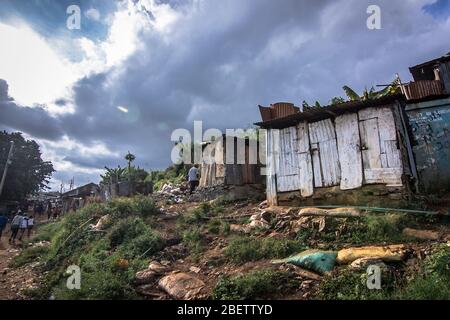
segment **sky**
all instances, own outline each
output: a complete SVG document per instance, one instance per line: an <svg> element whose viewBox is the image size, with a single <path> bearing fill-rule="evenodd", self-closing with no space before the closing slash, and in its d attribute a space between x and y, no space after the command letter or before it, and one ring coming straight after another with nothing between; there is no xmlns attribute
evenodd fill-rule
<svg viewBox="0 0 450 320"><path fill-rule="evenodd" d="M129 151L136 155L136 164L148 170L162 169L171 164L172 132L179 127L193 130L193 121L203 121L203 129L248 128L261 119L257 106L286 100L299 106L303 100L313 103L317 100L326 105L334 96L344 96L342 85L348 85L361 93L365 87L390 83L398 72L404 82L411 79L408 67L439 57L450 51L450 0L221 0L1 0L0 8L0 130L23 132L27 138L34 139L40 144L44 159L52 161L56 170L50 185L55 191L74 176L76 186L98 181L104 167L126 166L124 155ZM366 26L369 5L378 5L381 10L381 29L371 30ZM67 22L73 12L66 13L70 4L80 7L80 29L68 29Z"/></svg>

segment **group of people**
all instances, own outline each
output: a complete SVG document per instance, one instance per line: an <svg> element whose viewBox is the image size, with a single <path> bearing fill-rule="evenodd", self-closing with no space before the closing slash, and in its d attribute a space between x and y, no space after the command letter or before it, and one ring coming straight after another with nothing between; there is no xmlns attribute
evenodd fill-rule
<svg viewBox="0 0 450 320"><path fill-rule="evenodd" d="M0 240L5 229L9 221L11 233L9 239L9 244L15 244L16 239L22 241L23 237L30 237L36 222L35 217L39 217L40 220L42 220L42 216L45 212L47 215L47 220L56 219L60 216L61 212L60 206L52 204L49 200L48 203L44 205L44 203L40 202L36 202L33 206L33 213L28 215L22 209L23 206L19 207L10 217L13 217L9 219L7 215L0 212Z"/></svg>
<svg viewBox="0 0 450 320"><path fill-rule="evenodd" d="M11 234L9 240L10 245L15 243L17 237L21 241L24 236L30 237L35 223L34 216L30 216L28 217L26 213L24 213L19 209L13 216L11 223ZM0 239L1 241L2 234L8 222L8 218L4 215L0 213Z"/></svg>
<svg viewBox="0 0 450 320"><path fill-rule="evenodd" d="M52 218L56 219L60 215L61 211L58 205L52 205L52 201L48 201L46 205L45 205L41 202L36 202L33 207L33 211L35 215L41 217L44 213L45 211L47 214L47 219L49 220Z"/></svg>

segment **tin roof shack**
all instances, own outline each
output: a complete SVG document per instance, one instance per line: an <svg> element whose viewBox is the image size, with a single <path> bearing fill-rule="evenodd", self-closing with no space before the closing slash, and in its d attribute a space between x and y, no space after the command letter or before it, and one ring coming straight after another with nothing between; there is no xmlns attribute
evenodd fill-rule
<svg viewBox="0 0 450 320"><path fill-rule="evenodd" d="M75 211L81 208L85 205L89 203L96 202L96 199L99 194L99 186L94 183L90 183L85 185L64 193L61 195L62 205L62 210L64 213L73 210Z"/></svg>
<svg viewBox="0 0 450 320"><path fill-rule="evenodd" d="M383 206L404 206L410 192L410 181L414 174L410 168L414 167L404 113L404 100L402 95L392 95L375 100L349 102L325 107L314 107L282 117L256 123L260 127L267 129L266 160L266 190L268 202L272 205L294 204L299 205L344 204Z"/></svg>
<svg viewBox="0 0 450 320"><path fill-rule="evenodd" d="M408 100L417 100L432 95L436 96L450 94L450 52L447 55L409 68L410 72L415 80L405 87L405 95Z"/></svg>
<svg viewBox="0 0 450 320"><path fill-rule="evenodd" d="M407 99L406 111L413 138L412 139L413 151L417 168L418 182L417 189L422 194L439 196L441 200L446 201L450 200L450 117L450 54L410 68L411 73L415 81L402 88ZM420 88L415 91L408 91L408 87ZM434 83L432 87L422 84ZM442 89L436 92L437 87Z"/></svg>
<svg viewBox="0 0 450 320"><path fill-rule="evenodd" d="M261 173L261 166L258 158L259 152L259 145L257 139L233 137L223 135L222 137L214 141L205 142L203 145L201 171L199 186L205 194L205 189L215 189L218 196L223 193L223 188L227 189L229 197L236 199L252 197L257 198L263 197L264 189L264 179ZM217 196L212 193L211 198ZM233 152L228 151L233 147Z"/></svg>

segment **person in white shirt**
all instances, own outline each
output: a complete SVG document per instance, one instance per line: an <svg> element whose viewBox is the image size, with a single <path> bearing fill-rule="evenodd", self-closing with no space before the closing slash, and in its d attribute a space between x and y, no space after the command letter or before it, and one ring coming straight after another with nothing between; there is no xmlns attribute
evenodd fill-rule
<svg viewBox="0 0 450 320"><path fill-rule="evenodd" d="M27 233L28 238L30 238L32 231L32 230L34 226L34 216L32 216L28 218L28 227L27 225L28 235Z"/></svg>
<svg viewBox="0 0 450 320"><path fill-rule="evenodd" d="M28 227L28 218L26 214L24 214L23 218L19 227L19 240L21 241L24 234Z"/></svg>
<svg viewBox="0 0 450 320"><path fill-rule="evenodd" d="M195 189L199 184L199 174L198 165L196 164L189 170L188 175L188 179L190 187L190 194L192 194Z"/></svg>

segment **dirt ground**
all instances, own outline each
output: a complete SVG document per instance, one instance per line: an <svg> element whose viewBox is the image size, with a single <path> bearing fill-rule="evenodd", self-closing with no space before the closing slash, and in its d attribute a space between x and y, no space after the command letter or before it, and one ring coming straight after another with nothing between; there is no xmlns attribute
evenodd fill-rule
<svg viewBox="0 0 450 320"><path fill-rule="evenodd" d="M8 225L5 229L0 240L0 300L23 300L28 298L21 292L24 290L34 286L38 283L38 275L34 270L34 265L32 264L17 268L11 268L9 265L13 258L19 254L21 250L21 242L17 240L15 245L9 244L8 240L10 236L10 226ZM37 220L39 222L45 220ZM25 237L24 240L28 238Z"/></svg>

